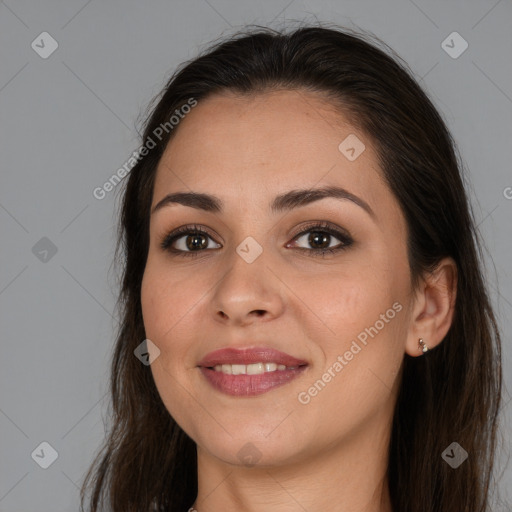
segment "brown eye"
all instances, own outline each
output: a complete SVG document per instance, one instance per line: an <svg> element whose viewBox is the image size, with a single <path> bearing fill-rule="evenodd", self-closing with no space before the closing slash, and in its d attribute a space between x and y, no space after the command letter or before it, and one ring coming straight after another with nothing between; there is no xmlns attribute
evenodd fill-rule
<svg viewBox="0 0 512 512"><path fill-rule="evenodd" d="M348 234L333 228L328 224L316 224L309 227L294 237L295 244L299 242L305 244L310 247L297 247L301 250L307 251L312 255L324 255L327 253L334 253L347 248L353 244L353 240Z"/></svg>
<svg viewBox="0 0 512 512"><path fill-rule="evenodd" d="M185 245L188 249L192 251L207 248L208 244L207 236L202 234L196 234L192 235L187 235L185 239Z"/></svg>
<svg viewBox="0 0 512 512"><path fill-rule="evenodd" d="M287 245L287 247L294 247L301 251L305 251L309 254L314 256L318 255L323 256L328 253L332 254L342 250L346 249L353 244L353 240L348 233L334 228L328 223L324 223L320 224L316 223L308 227L294 237L293 245ZM179 256L197 256L213 248L222 248L221 244L217 243L209 233L199 226L184 226L177 229L172 232L165 237L160 244L162 249ZM296 247L298 242L307 244L310 247ZM210 241L217 245L215 247L211 247ZM301 238L306 240L301 242Z"/></svg>
<svg viewBox="0 0 512 512"><path fill-rule="evenodd" d="M178 254L189 255L202 252L209 247L210 241L214 241L210 234L200 227L190 226L184 226L172 232L166 236L160 245L162 249ZM219 243L217 248L221 247Z"/></svg>
<svg viewBox="0 0 512 512"><path fill-rule="evenodd" d="M315 249L324 249L329 247L329 243L332 237L330 234L317 231L311 231L308 238L308 243Z"/></svg>

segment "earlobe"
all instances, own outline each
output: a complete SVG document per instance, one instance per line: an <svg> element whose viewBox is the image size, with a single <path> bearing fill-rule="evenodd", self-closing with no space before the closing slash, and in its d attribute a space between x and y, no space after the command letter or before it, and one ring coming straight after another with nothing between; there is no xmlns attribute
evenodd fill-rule
<svg viewBox="0 0 512 512"><path fill-rule="evenodd" d="M455 309L457 285L457 267L455 262L452 258L448 257L441 260L433 272L425 275L416 294L405 350L408 355L415 357L423 354L439 345L445 337L451 326Z"/></svg>

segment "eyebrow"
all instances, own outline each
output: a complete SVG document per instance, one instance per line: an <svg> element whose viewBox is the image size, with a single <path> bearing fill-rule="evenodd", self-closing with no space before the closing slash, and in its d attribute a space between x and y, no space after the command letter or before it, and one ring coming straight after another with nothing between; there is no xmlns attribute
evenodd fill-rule
<svg viewBox="0 0 512 512"><path fill-rule="evenodd" d="M375 214L367 202L343 188L335 186L330 186L321 188L292 190L275 197L270 206L270 211L275 214L289 211L296 208L302 207L325 198L334 198L351 201L363 209L375 220ZM223 209L223 201L219 198L215 196L203 193L191 192L178 192L167 195L154 206L151 213L152 214L166 206L174 204L179 204L208 212L217 213L221 213Z"/></svg>

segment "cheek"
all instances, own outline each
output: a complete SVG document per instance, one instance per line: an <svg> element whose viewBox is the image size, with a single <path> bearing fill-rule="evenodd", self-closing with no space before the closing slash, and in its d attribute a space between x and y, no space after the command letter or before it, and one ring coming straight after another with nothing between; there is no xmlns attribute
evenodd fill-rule
<svg viewBox="0 0 512 512"><path fill-rule="evenodd" d="M333 337L343 338L375 322L384 311L391 307L396 298L398 291L392 278L394 273L374 262L370 263L345 260L343 266L336 266L314 274L305 273L298 278L290 276L287 282L303 303L308 317L316 318L318 325Z"/></svg>
<svg viewBox="0 0 512 512"><path fill-rule="evenodd" d="M179 277L174 273L170 272L166 265L152 261L150 257L141 284L141 303L143 319L147 337L153 337L156 343L165 345L168 339L176 337L176 330L181 320L199 299L197 286L192 286L188 280L184 281L183 276Z"/></svg>
<svg viewBox="0 0 512 512"><path fill-rule="evenodd" d="M187 287L161 265L155 264L148 259L148 263L141 285L141 305L146 337L152 341L159 349L159 355L152 363L150 368L159 394L167 410L180 425L190 430L192 426L186 423L187 416L183 417L183 411L187 411L187 404L190 399L188 387L184 387L183 383L188 382L191 366L187 361L188 340L186 332L190 333L191 326L187 322L192 306L199 299L190 290L195 287Z"/></svg>
<svg viewBox="0 0 512 512"><path fill-rule="evenodd" d="M303 302L302 311L296 311L297 318L302 318L301 326L307 339L314 340L313 347L323 364L315 373L315 378L321 378L322 374L329 369L338 375L344 374L336 382L353 390L358 389L357 397L364 390L371 394L373 384L380 385L377 377L371 375L372 372L390 386L403 357L404 327L406 323L406 310L403 298L406 294L401 277L402 267L393 267L382 259L380 265L377 259L371 259L372 263L352 262L324 274L309 275L295 281L294 291ZM333 367L339 356L343 358L343 370L338 372Z"/></svg>
<svg viewBox="0 0 512 512"><path fill-rule="evenodd" d="M173 414L172 408L179 400L175 395L176 391L175 387L176 379L183 380L185 368L183 364L187 346L179 340L187 340L180 331L186 322L179 322L186 314L186 292L175 293L176 285L163 270L154 265L150 265L149 260L141 285L141 298L142 314L146 337L154 343L159 349L159 356L151 363L151 369L157 389L169 412ZM173 401L169 399L174 395Z"/></svg>
<svg viewBox="0 0 512 512"><path fill-rule="evenodd" d="M337 282L324 283L326 294L317 293L312 296L312 302L325 327L321 332L314 327L320 324L313 315L309 315L310 323L303 322L302 327L308 331L306 337L314 341L313 345L319 364L311 375L298 398L301 404L308 403L303 412L304 416L321 419L326 417L326 410L332 421L322 427L326 436L336 436L339 431L348 433L352 428L356 429L379 411L390 410L398 373L403 357L403 343L406 308L391 282L381 282L379 287L375 286L375 275L348 275Z"/></svg>
<svg viewBox="0 0 512 512"><path fill-rule="evenodd" d="M151 366L156 384L164 395L175 393L179 384L190 380L196 370L197 358L194 350L197 333L201 331L200 323L203 319L200 311L206 299L205 293L209 287L204 278L199 273L181 268L179 271L173 270L165 260L160 261L156 258L149 258L141 285L141 299L142 313L146 336L157 346L161 353Z"/></svg>

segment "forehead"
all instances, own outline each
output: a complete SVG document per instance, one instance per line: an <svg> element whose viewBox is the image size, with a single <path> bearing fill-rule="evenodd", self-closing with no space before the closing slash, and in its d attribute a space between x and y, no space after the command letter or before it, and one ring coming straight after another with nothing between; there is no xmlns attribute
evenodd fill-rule
<svg viewBox="0 0 512 512"><path fill-rule="evenodd" d="M157 170L153 205L163 195L173 191L194 191L211 193L232 201L257 201L293 188L329 185L341 186L362 197L371 204L394 201L384 181L378 163L377 154L369 137L348 122L341 112L319 95L304 91L282 90L242 96L231 93L215 94L203 100L182 119L164 153ZM346 150L353 148L361 155L348 159ZM354 153L349 151L348 156L352 157Z"/></svg>

